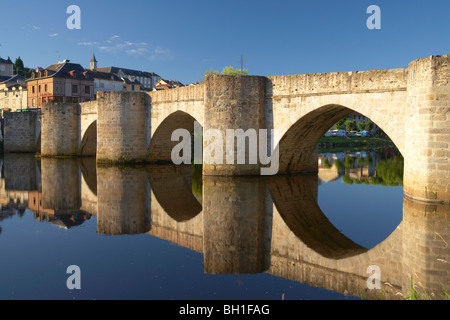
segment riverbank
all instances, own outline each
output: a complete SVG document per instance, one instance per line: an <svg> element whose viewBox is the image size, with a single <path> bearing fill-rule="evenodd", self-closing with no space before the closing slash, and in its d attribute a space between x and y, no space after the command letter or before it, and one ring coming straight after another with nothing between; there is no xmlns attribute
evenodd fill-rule
<svg viewBox="0 0 450 320"><path fill-rule="evenodd" d="M390 147L395 147L395 144L388 138L374 138L352 137L353 138L345 137L322 137L319 143L319 152L335 152L344 151L350 149L356 148L360 150L365 150L381 148Z"/></svg>

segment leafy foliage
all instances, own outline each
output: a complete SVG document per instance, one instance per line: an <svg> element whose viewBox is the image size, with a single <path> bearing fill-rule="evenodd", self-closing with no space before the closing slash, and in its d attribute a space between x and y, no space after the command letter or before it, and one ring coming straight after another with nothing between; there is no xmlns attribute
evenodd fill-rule
<svg viewBox="0 0 450 320"><path fill-rule="evenodd" d="M209 75L227 75L231 76L244 75L248 75L248 70L246 69L242 70L240 69L236 69L231 66L227 66L220 72L216 70L213 70L212 68L205 71L205 77Z"/></svg>

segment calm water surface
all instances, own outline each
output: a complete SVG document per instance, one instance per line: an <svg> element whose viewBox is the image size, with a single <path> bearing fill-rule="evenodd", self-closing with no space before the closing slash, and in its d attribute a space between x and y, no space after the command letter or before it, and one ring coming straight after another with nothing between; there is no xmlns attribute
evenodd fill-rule
<svg viewBox="0 0 450 320"><path fill-rule="evenodd" d="M318 257L328 264L362 254L375 247L390 237L402 221L403 192L402 183L403 159L395 149L369 152L323 153L319 156L319 175L269 178L202 178L196 168L167 166L133 167L95 167L95 160L36 159L26 155L6 155L2 162L1 182L0 251L0 299L276 299L360 299L360 285L342 285L339 274L317 265ZM68 290L66 268L75 264L81 269L81 290Z"/></svg>

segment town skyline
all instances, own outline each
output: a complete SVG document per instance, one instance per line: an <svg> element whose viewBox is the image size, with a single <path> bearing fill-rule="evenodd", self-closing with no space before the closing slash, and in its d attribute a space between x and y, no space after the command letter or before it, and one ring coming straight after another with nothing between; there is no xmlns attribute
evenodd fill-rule
<svg viewBox="0 0 450 320"><path fill-rule="evenodd" d="M186 84L201 81L204 71L212 68L220 70L228 65L239 69L241 54L246 61L244 67L253 75L270 75L352 71L408 67L403 63L417 58L449 52L450 46L446 38L450 29L450 22L446 17L450 9L450 2L437 0L427 4L417 1L339 1L302 2L284 1L275 4L265 1L240 3L236 1L214 2L199 1L195 5L174 0L169 4L154 2L142 2L134 6L124 3L89 2L80 0L75 3L64 1L49 1L44 4L30 3L20 10L20 19L14 14L5 16L0 23L4 28L15 24L14 32L5 33L0 40L0 56L5 59L9 56L13 61L20 56L28 68L45 67L67 59L88 69L90 59L95 52L100 68L113 66L153 72L167 79L176 79ZM81 30L68 30L66 23L70 15L66 11L71 4L77 5L81 12ZM371 30L367 28L366 22L370 16L366 11L371 4L379 6L381 13L381 29ZM4 12L18 12L12 3L3 3Z"/></svg>

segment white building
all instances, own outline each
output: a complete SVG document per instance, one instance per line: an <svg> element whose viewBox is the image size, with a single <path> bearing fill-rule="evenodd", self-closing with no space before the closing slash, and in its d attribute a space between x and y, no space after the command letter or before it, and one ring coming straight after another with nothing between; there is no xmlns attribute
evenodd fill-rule
<svg viewBox="0 0 450 320"><path fill-rule="evenodd" d="M0 56L0 80L3 81L12 76L13 74L13 65L12 61L8 58L7 60L3 59Z"/></svg>
<svg viewBox="0 0 450 320"><path fill-rule="evenodd" d="M123 80L114 74L95 70L90 70L94 80L94 93L95 97L98 91L115 91L124 92L124 84Z"/></svg>
<svg viewBox="0 0 450 320"><path fill-rule="evenodd" d="M131 82L140 84L140 90L145 91L151 91L162 78L154 72L149 72L117 67L106 67L98 68L98 62L94 54L90 62L90 70L93 70L105 73L112 74L116 75L118 78L123 79L127 83Z"/></svg>
<svg viewBox="0 0 450 320"><path fill-rule="evenodd" d="M0 109L14 111L27 108L27 97L28 99L27 90L27 83L25 78L19 75L11 76L7 81L0 82Z"/></svg>

